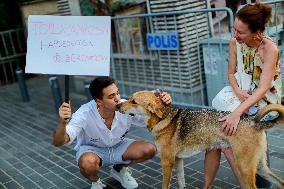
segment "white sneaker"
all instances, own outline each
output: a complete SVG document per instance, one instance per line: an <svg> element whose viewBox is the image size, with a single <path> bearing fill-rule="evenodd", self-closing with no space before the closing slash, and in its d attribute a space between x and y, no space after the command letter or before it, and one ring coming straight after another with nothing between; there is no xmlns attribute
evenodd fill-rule
<svg viewBox="0 0 284 189"><path fill-rule="evenodd" d="M138 187L138 183L136 181L131 175L132 174L131 170L127 167L123 167L120 171L121 172L118 172L114 169L112 168L110 172L110 175L118 181L119 181L124 188L129 189L133 189Z"/></svg>
<svg viewBox="0 0 284 189"><path fill-rule="evenodd" d="M102 188L106 187L106 185L102 183L101 179L99 178L96 182L92 182L92 186L91 189L104 189Z"/></svg>

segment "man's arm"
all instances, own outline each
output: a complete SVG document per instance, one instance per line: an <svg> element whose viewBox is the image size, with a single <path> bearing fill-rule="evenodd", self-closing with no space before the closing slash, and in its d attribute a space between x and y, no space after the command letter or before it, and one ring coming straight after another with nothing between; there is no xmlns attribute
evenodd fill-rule
<svg viewBox="0 0 284 189"><path fill-rule="evenodd" d="M69 121L71 117L71 107L70 103L65 103L65 102L60 106L59 111L59 123L57 127L54 131L53 136L53 145L57 147L61 146L69 142L70 138L69 137L66 133L66 126Z"/></svg>

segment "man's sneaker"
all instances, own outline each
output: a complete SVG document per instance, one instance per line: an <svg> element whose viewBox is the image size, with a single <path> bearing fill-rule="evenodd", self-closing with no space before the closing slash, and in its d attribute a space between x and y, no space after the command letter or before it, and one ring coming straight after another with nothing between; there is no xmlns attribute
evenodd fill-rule
<svg viewBox="0 0 284 189"><path fill-rule="evenodd" d="M104 189L102 188L106 187L106 185L102 183L101 179L99 179L95 182L92 182L92 185L91 189Z"/></svg>
<svg viewBox="0 0 284 189"><path fill-rule="evenodd" d="M118 181L119 181L124 188L129 189L133 189L138 187L138 183L136 181L131 175L131 171L128 167L124 167L119 171L121 172L118 172L114 169L112 168L110 172L110 175Z"/></svg>

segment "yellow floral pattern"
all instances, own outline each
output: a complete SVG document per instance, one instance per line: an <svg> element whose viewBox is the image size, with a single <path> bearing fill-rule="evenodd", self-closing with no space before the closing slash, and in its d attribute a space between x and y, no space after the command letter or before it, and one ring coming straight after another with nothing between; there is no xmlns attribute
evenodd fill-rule
<svg viewBox="0 0 284 189"><path fill-rule="evenodd" d="M260 78L262 71L263 65L263 61L259 55L256 49L248 46L245 44L241 44L241 50L243 57L243 59L244 69L247 74L252 74L253 81L252 81L250 89L251 91L255 91L258 87L260 83ZM282 86L280 69L279 60L277 66L277 71L271 84L270 90L266 92L265 97L261 100L258 103L259 108L262 108L268 104L273 103L281 103L281 98ZM267 36L264 37L268 39L272 40Z"/></svg>

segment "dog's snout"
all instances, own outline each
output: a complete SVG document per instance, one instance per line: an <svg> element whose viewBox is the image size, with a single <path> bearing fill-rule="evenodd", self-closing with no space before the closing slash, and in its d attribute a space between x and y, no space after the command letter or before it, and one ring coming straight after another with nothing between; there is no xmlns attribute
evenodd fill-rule
<svg viewBox="0 0 284 189"><path fill-rule="evenodd" d="M120 103L116 105L116 109L119 110L122 104L123 103Z"/></svg>
<svg viewBox="0 0 284 189"><path fill-rule="evenodd" d="M117 105L116 104L116 108L118 111L121 107L123 102L128 101L124 99L120 99Z"/></svg>

